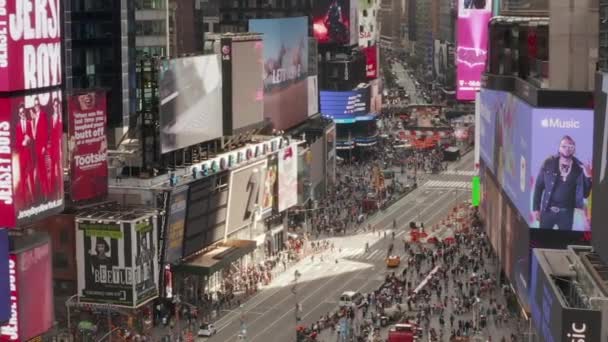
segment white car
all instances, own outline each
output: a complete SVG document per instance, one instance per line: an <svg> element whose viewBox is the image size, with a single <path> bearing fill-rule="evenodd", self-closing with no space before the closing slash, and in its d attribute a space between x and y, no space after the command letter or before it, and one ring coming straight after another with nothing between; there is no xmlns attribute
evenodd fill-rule
<svg viewBox="0 0 608 342"><path fill-rule="evenodd" d="M216 329L213 324L207 323L203 323L200 327L198 331L198 336L205 337L209 337L213 335L217 332Z"/></svg>

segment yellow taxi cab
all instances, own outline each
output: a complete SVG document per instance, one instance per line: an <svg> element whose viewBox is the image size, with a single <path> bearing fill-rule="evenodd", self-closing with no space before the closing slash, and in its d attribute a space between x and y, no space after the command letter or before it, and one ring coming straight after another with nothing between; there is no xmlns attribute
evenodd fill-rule
<svg viewBox="0 0 608 342"><path fill-rule="evenodd" d="M393 256L389 256L386 260L386 263L387 267L398 267L400 264L400 257L396 255L391 255Z"/></svg>

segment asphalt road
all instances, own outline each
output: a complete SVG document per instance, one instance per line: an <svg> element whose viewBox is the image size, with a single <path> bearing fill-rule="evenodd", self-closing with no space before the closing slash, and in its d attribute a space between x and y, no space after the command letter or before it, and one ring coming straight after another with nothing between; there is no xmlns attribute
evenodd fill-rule
<svg viewBox="0 0 608 342"><path fill-rule="evenodd" d="M400 86L404 87L410 97L410 104L414 105L417 104L427 104L425 100L421 97L419 92L414 82L415 82L410 76L407 71L402 64L396 63L392 64L392 68L396 75L396 83Z"/></svg>
<svg viewBox="0 0 608 342"><path fill-rule="evenodd" d="M345 291L353 290L363 292L368 292L379 287L388 272L399 272L403 268L387 270L384 260L391 240L390 235L393 219L397 219L398 227L396 232L395 253L404 254L399 239L405 234L410 221L423 221L426 227L430 227L447 215L447 211L459 202L470 198L469 189L463 184L470 183L473 154L469 153L458 162L451 165L451 169L442 174L425 177L420 187L381 214L371 218L370 223L377 229L388 229L387 239L372 233L364 233L353 236L332 238L336 248L334 252L327 251L322 261L318 255L313 262L310 257L299 262L273 281L269 287L263 290L243 305L242 311L229 313L215 323L219 332L208 341L235 341L242 328L241 316L245 322L247 341L295 341L295 314L296 296L293 292L295 269L302 274L296 286L297 300L302 306L302 324L308 325L316 321L320 316L336 309L338 297ZM365 241L370 243L370 251L364 252Z"/></svg>

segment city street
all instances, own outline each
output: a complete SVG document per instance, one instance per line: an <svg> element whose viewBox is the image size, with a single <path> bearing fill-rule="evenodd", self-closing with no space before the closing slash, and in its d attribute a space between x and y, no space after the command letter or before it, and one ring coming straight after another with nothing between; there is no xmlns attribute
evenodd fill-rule
<svg viewBox="0 0 608 342"><path fill-rule="evenodd" d="M396 81L398 85L404 87L410 97L410 104L414 105L417 104L427 104L425 100L421 97L415 84L415 80L409 75L407 71L402 64L398 63L392 64L392 69L396 75Z"/></svg>
<svg viewBox="0 0 608 342"><path fill-rule="evenodd" d="M407 235L409 221L423 221L426 227L430 227L447 215L448 210L458 203L470 198L469 185L472 172L472 152L453 165L445 173L436 175L427 175L420 181L422 185L384 212L371 218L370 223L378 230L387 229L387 237L369 232L351 236L330 238L335 245L335 252L328 251L313 258L309 257L296 264L274 280L269 286L243 305L242 312L230 312L215 323L219 332L208 341L234 341L242 328L241 317L243 318L247 333L247 341L295 341L295 311L296 299L302 306L302 325L309 325L317 320L323 315L336 309L338 298L344 291L358 291L364 293L377 289L384 281L386 274L394 271L398 273L403 269L403 265L398 269L387 269L385 259L390 240L393 219L397 220L395 251L403 258L405 253L399 242ZM297 295L293 293L294 275L296 269L301 275L295 291ZM365 254L365 242L369 242L370 250Z"/></svg>

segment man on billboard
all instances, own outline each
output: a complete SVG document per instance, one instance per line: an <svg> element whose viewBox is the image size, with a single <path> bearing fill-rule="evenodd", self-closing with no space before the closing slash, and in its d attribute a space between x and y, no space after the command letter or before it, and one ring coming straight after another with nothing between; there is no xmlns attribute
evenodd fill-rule
<svg viewBox="0 0 608 342"><path fill-rule="evenodd" d="M591 177L591 164L584 164L575 157L575 141L569 136L564 136L560 142L558 154L547 158L543 163L538 175L535 186L533 198L533 211L534 219L540 221L539 228L556 228L560 230L571 230L573 226L574 214L575 209L585 210L585 200L590 194L592 182Z"/></svg>
<svg viewBox="0 0 608 342"><path fill-rule="evenodd" d="M342 19L342 7L339 2L339 0L335 0L329 7L327 12L327 16L324 23L328 31L329 40L333 42L340 43L344 43L349 41L348 30Z"/></svg>
<svg viewBox="0 0 608 342"><path fill-rule="evenodd" d="M38 190L37 195L40 199L47 200L50 194L49 179L48 180L50 165L50 157L48 153L48 132L47 114L42 109L40 103L39 98L35 96L34 103L34 107L31 111L32 121L32 130L34 142L34 167L36 183Z"/></svg>
<svg viewBox="0 0 608 342"><path fill-rule="evenodd" d="M33 149L32 128L30 120L28 119L26 109L24 103L19 103L18 110L19 121L16 128L16 148L19 158L19 164L20 180L17 190L18 196L16 197L22 199L22 203L18 203L22 207L30 206L33 202L34 177L33 162Z"/></svg>

